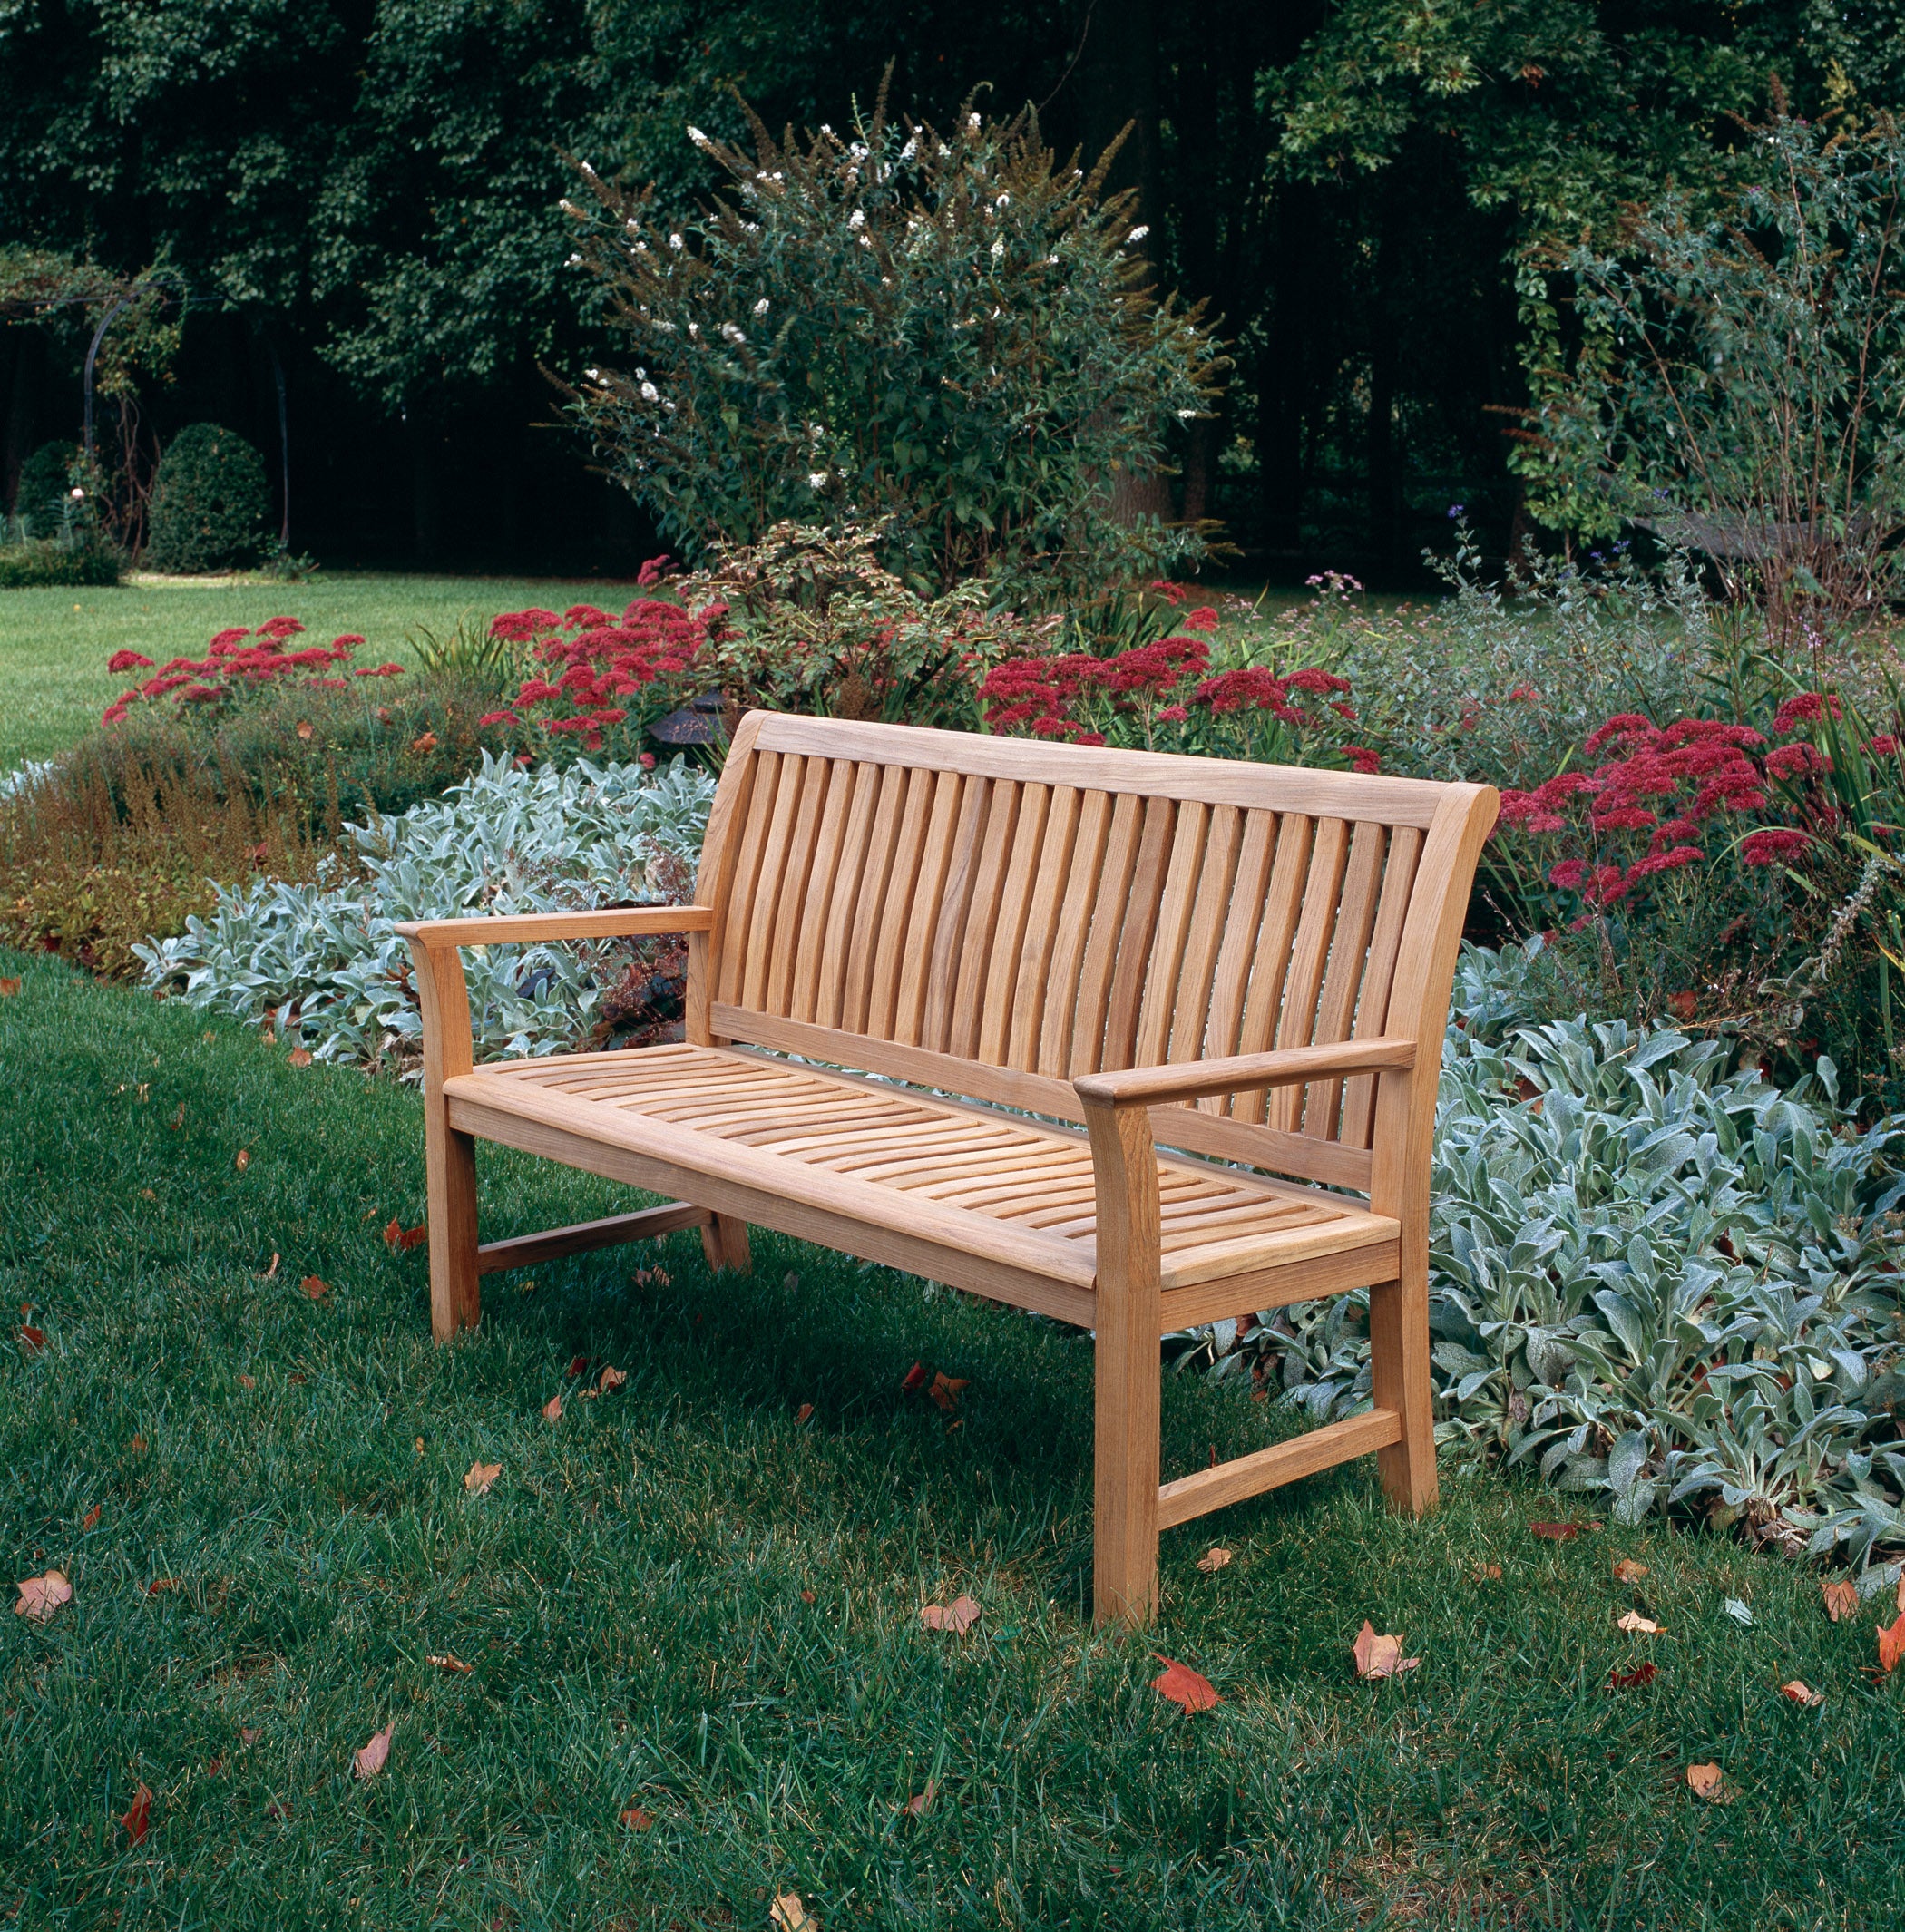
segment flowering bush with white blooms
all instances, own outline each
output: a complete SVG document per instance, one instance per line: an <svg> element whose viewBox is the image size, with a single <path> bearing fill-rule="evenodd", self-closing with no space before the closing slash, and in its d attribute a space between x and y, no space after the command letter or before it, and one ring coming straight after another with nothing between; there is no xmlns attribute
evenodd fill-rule
<svg viewBox="0 0 1905 1932"><path fill-rule="evenodd" d="M1528 1467L1624 1522L1663 1509L1740 1526L1754 1542L1793 1551L1905 1552L1905 1335L1904 1115L1860 1129L1836 1101L1836 1071L1823 1059L1814 1079L1783 1093L1754 1072L1730 1070L1723 1046L1671 1029L1636 1029L1624 1021L1527 1024L1541 947L1463 954L1445 1049L1433 1179L1431 1294L1439 1439ZM1177 1337L1182 1364L1252 1376L1320 1422L1370 1406L1366 1297L1359 1294L1248 1317Z"/></svg>
<svg viewBox="0 0 1905 1932"><path fill-rule="evenodd" d="M679 762L652 772L632 764L522 770L485 755L483 770L437 800L351 827L361 873L300 886L275 881L221 890L210 916L191 919L184 934L139 947L148 987L249 1023L270 1023L322 1059L374 1065L412 1058L422 1035L406 943L394 931L397 921L598 907L682 896L690 883L712 797L712 780ZM473 948L464 953L478 1058L573 1050L585 1041L602 1001L633 952L625 942Z"/></svg>
<svg viewBox="0 0 1905 1932"><path fill-rule="evenodd" d="M757 121L752 155L689 129L688 135L726 178L720 195L691 220L663 221L647 192L632 192L581 166L593 209L564 203L580 233L575 260L607 285L611 317L630 338L627 367L588 369L575 405L618 476L686 550L754 541L779 522L817 526L882 520L886 563L933 590L988 571L1039 582L1044 596L1160 571L1197 551L1197 532L1115 522L1108 488L1119 471L1155 472L1177 423L1204 410L1225 366L1199 313L1154 297L1126 197L1100 194L1103 163L1088 176L1048 150L1031 114L1001 125L971 112L947 132L888 119L883 98L846 138L826 129L782 146Z"/></svg>

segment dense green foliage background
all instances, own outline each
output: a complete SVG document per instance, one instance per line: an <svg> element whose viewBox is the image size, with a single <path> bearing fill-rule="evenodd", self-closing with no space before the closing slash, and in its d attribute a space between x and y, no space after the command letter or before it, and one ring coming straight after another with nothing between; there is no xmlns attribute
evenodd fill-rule
<svg viewBox="0 0 1905 1932"><path fill-rule="evenodd" d="M1313 559L1392 571L1412 555L1452 496L1469 503L1495 548L1515 536L1522 497L1505 431L1567 323L1540 259L1551 244L1607 230L1622 204L1675 183L1695 193L1723 185L1739 163L1738 117L1763 113L1782 85L1799 112L1860 114L1897 99L1905 44L1897 0L1832 9L1803 1L1312 0L1272 9L1230 1L1075 0L1063 8L836 5L775 0L11 0L0 8L0 239L84 251L122 272L167 259L185 275L193 299L174 381L150 405L160 434L207 417L245 433L278 469L278 382L285 378L295 544L336 555L611 562L640 551L649 534L569 434L535 428L556 414L538 361L572 378L602 337L584 278L565 274L564 150L686 205L715 178L683 131L744 137L738 88L771 124L845 122L894 61L895 106L943 118L977 86L994 112L1036 104L1053 141L1095 151L1132 122L1113 180L1138 190L1161 285L1210 301L1236 347L1236 383L1223 415L1186 430L1173 509L1225 515L1246 544L1292 563ZM0 327L0 495L38 443L74 432L85 328Z"/></svg>

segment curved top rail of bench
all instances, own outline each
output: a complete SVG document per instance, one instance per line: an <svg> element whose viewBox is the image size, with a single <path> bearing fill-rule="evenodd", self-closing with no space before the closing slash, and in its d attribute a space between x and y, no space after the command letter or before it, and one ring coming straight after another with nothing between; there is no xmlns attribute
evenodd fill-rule
<svg viewBox="0 0 1905 1932"><path fill-rule="evenodd" d="M1080 746L1056 742L774 713L753 713L742 724L759 720L749 745L738 747L931 769L1255 809L1306 813L1364 823L1428 828L1455 793L1477 798L1490 787L1175 755Z"/></svg>

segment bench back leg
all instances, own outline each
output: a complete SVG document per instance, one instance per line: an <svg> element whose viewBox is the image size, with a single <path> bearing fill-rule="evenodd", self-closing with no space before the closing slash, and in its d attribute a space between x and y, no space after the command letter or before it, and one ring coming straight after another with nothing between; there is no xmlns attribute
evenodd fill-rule
<svg viewBox="0 0 1905 1932"><path fill-rule="evenodd" d="M1417 1517L1435 1508L1438 1498L1430 1353L1427 1256L1411 1257L1405 1240L1402 1278L1373 1287L1370 1293L1370 1332L1373 1407L1393 1410L1402 1420L1402 1439L1377 1451L1379 1478L1393 1509Z"/></svg>
<svg viewBox="0 0 1905 1932"><path fill-rule="evenodd" d="M747 1223L732 1216L715 1214L701 1229L701 1237L708 1266L713 1271L728 1271L744 1274L751 1272L751 1255Z"/></svg>
<svg viewBox="0 0 1905 1932"><path fill-rule="evenodd" d="M442 1098L425 1099L427 1220L433 1333L438 1342L449 1341L461 1328L475 1326L480 1315L475 1156L474 1137L450 1128Z"/></svg>

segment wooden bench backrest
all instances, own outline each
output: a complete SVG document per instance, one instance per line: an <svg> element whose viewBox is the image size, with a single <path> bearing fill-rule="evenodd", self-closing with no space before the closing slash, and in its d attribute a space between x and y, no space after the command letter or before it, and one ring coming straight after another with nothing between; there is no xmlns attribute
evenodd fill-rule
<svg viewBox="0 0 1905 1932"><path fill-rule="evenodd" d="M717 911L690 1014L690 1029L1076 1120L1078 1074L1382 1034L1440 1038L1474 858L1495 815L1490 789L755 712L736 732L711 819L696 898ZM1374 1077L1198 1102L1165 1137L1179 1145L1338 1185L1367 1187L1375 1110Z"/></svg>

